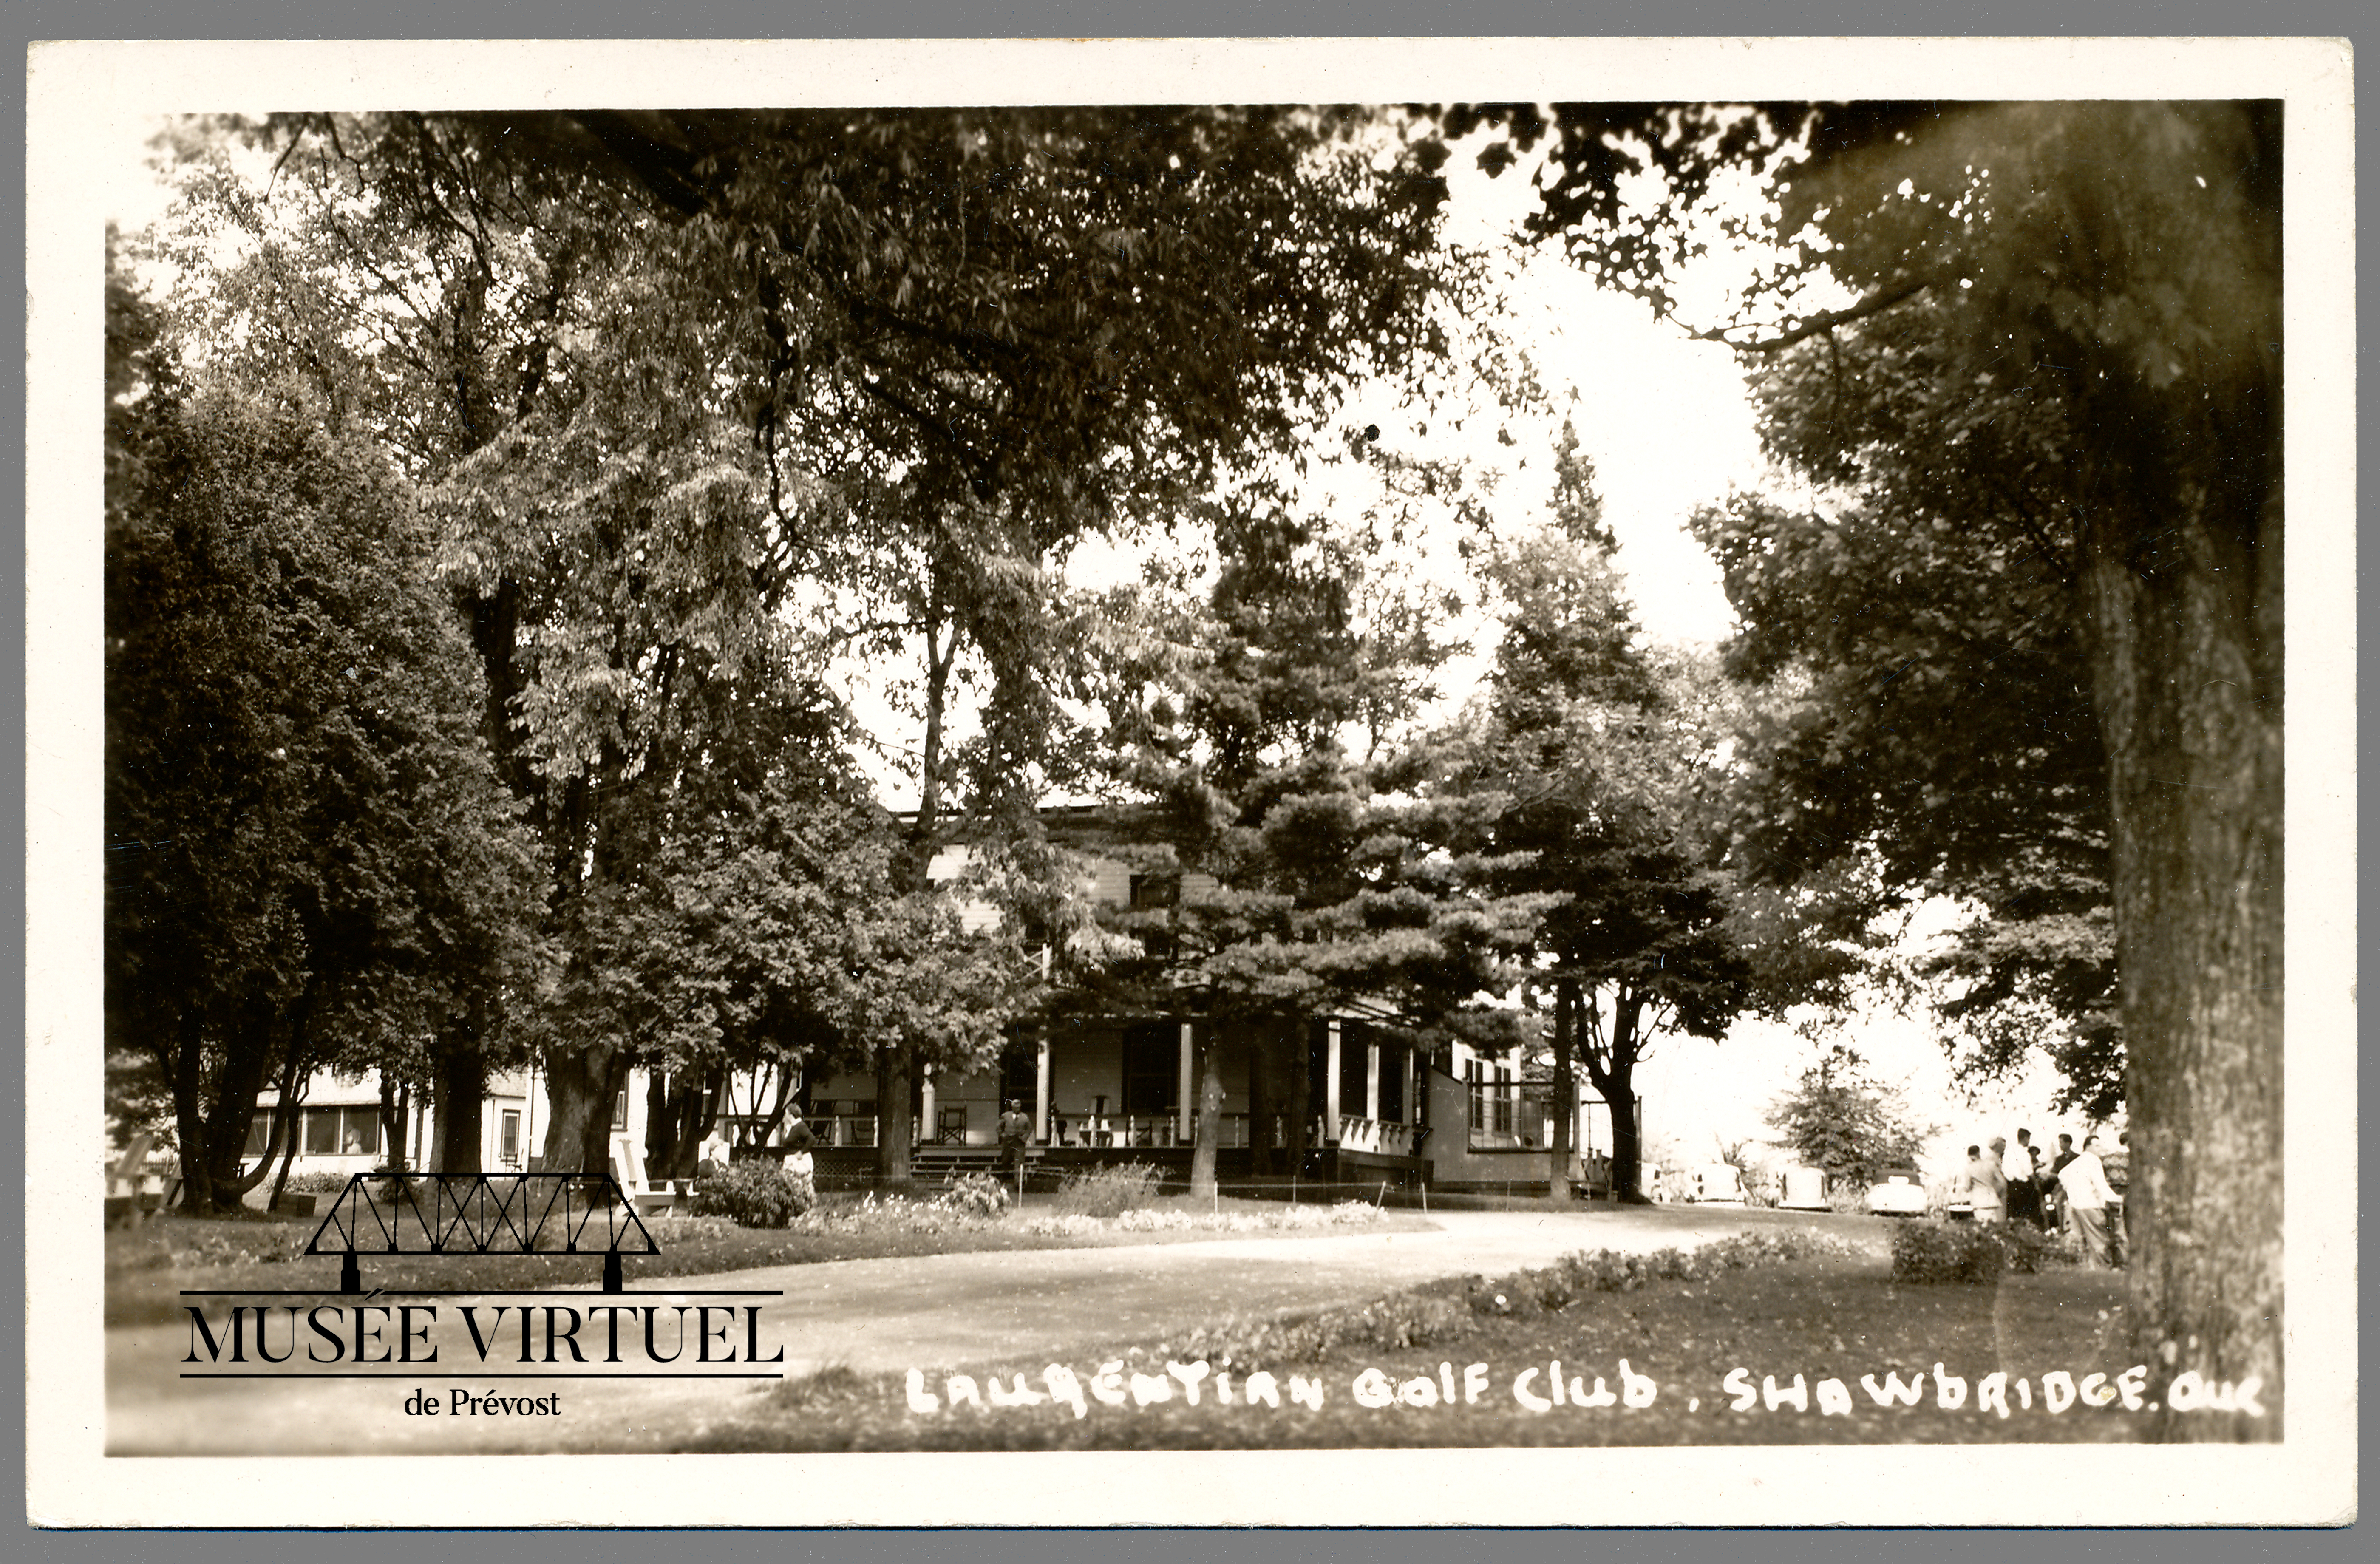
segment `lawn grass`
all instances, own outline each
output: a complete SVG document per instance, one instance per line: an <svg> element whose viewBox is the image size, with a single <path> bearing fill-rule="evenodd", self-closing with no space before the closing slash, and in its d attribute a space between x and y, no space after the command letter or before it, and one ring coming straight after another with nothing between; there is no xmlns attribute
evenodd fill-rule
<svg viewBox="0 0 2380 1564"><path fill-rule="evenodd" d="M1982 1286L1912 1286L1893 1281L1888 1263L1871 1255L1840 1253L1582 1296L1556 1310L1497 1307L1498 1282L1447 1281L1372 1306L1371 1323L1350 1326L1345 1341L1293 1362L1235 1364L1233 1404L1221 1404L1210 1372L1196 1407L1165 1366L1191 1350L1172 1342L1084 1342L1030 1362L962 1365L986 1402L990 1384L1049 1393L1044 1369L1054 1361L1087 1383L1105 1364L1171 1383L1171 1399L1147 1405L1087 1399L1083 1417L1062 1403L948 1406L953 1368L922 1364L918 1388L939 1404L930 1413L912 1411L906 1376L859 1375L837 1366L757 1397L739 1419L683 1438L656 1430L637 1448L702 1451L775 1451L1452 1447L1833 1443L2115 1442L2130 1439L2136 1421L2119 1400L2049 1411L2044 1376L2120 1375L2121 1278L2064 1267ZM1513 1392L1522 1370L1537 1370L1522 1388L1542 1398L1553 1362L1592 1397L1598 1376L1615 1398L1623 1392L1621 1363L1655 1388L1650 1405L1526 1407ZM1382 1386L1428 1404L1360 1405L1354 1386L1371 1369ZM1247 1403L1247 1373L1267 1366L1279 1377L1281 1408ZM1918 1404L1879 1406L1861 1381L1867 1375L1888 1392L1923 1378ZM1799 1375L1809 1408L1768 1407L1759 1392L1770 1376L1789 1393ZM2006 1374L2008 1417L1981 1406L1984 1377ZM1820 1409L1819 1383L1839 1379L1851 1402L1840 1415ZM1319 1408L1293 1400L1293 1374L1320 1384ZM1486 1364L1484 1390L1473 1403L1463 1393L1466 1367ZM1725 1381L1739 1367L1754 1397L1747 1411ZM1945 1407L1936 1364L1964 1396Z"/></svg>
<svg viewBox="0 0 2380 1564"><path fill-rule="evenodd" d="M1294 1235L1279 1229L1261 1227L1225 1233L1201 1227L1131 1231L1112 1226L1053 1233L1026 1231L1026 1220L1051 1213L1050 1206L1031 1198L1021 1210L992 1220L952 1219L929 1231L799 1231L739 1228L720 1218L647 1218L660 1255L625 1255L622 1272L628 1287L664 1279L825 1262L1009 1250L1058 1250ZM341 1260L302 1254L321 1219L248 1211L223 1218L199 1218L167 1211L135 1228L109 1230L105 1248L105 1323L111 1327L176 1322L184 1316L184 1289L298 1291L336 1296ZM601 1285L601 1255L363 1255L359 1269L365 1289L393 1295L432 1291L593 1290ZM1286 1208L1276 1201L1195 1202L1177 1196L1157 1198L1148 1209L1196 1218L1211 1215L1257 1221L1278 1220ZM1428 1231L1426 1218L1390 1209L1347 1231Z"/></svg>

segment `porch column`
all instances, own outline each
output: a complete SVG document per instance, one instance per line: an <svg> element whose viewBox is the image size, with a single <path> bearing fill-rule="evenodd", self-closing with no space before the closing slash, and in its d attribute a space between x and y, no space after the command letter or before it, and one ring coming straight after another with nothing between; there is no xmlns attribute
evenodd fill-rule
<svg viewBox="0 0 2380 1564"><path fill-rule="evenodd" d="M1380 1092L1381 1049L1379 1042L1375 1038L1366 1042L1366 1076L1365 1118L1377 1121L1380 1116Z"/></svg>
<svg viewBox="0 0 2380 1564"><path fill-rule="evenodd" d="M1324 1145L1338 1140L1341 1112L1342 1049L1342 1022L1332 1018L1327 1024L1325 1101L1325 1120L1322 1137Z"/></svg>
<svg viewBox="0 0 2380 1564"><path fill-rule="evenodd" d="M934 1077L930 1070L920 1072L920 1108L918 1122L913 1129L912 1146L936 1144L936 1096Z"/></svg>
<svg viewBox="0 0 2380 1564"><path fill-rule="evenodd" d="M1195 1083L1195 1049L1194 1024L1184 1020L1179 1026L1177 1115L1177 1141L1186 1144L1192 1140Z"/></svg>
<svg viewBox="0 0 2380 1564"><path fill-rule="evenodd" d="M1051 1059L1049 1039L1045 1034L1037 1043L1035 1126L1035 1138L1046 1144L1050 1138L1051 1071Z"/></svg>

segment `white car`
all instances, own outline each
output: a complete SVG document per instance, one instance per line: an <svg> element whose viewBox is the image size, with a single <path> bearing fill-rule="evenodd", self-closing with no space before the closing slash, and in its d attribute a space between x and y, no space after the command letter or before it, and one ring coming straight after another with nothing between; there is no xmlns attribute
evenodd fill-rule
<svg viewBox="0 0 2380 1564"><path fill-rule="evenodd" d="M1867 1209L1873 1214L1900 1216L1924 1216L1927 1208L1927 1194L1920 1175L1912 1168L1888 1171L1882 1180L1871 1185L1866 1195Z"/></svg>

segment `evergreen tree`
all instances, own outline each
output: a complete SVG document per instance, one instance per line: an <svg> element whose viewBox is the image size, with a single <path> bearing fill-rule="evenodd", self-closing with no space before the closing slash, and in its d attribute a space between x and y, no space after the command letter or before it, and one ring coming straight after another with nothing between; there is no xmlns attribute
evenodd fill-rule
<svg viewBox="0 0 2380 1564"><path fill-rule="evenodd" d="M1493 830L1500 889L1552 901L1535 931L1528 975L1531 998L1548 1005L1555 1131L1548 1159L1554 1194L1569 1192L1576 1064L1612 1110L1615 1182L1621 1199L1638 1198L1634 1069L1662 1030L1718 1039L1737 1015L1821 993L1836 964L1825 955L1796 969L1759 960L1762 945L1786 942L1761 926L1783 914L1778 903L1743 896L1730 867L1718 732L1710 720L1716 673L1689 657L1648 652L1620 588L1589 464L1566 426L1557 459L1552 524L1491 565L1507 606L1488 708L1464 785L1503 799Z"/></svg>
<svg viewBox="0 0 2380 1564"><path fill-rule="evenodd" d="M1308 1028L1320 1017L1350 1011L1390 1017L1413 1044L1427 1049L1464 1024L1464 1009L1510 986L1509 959L1524 940L1537 903L1487 891L1481 858L1487 811L1475 798L1424 794L1433 759L1406 743L1356 759L1344 746L1349 736L1410 726L1433 645L1423 609L1369 623L1354 612L1365 570L1346 540L1318 520L1295 521L1278 506L1209 509L1219 569L1204 612L1175 624L1170 645L1186 653L1125 671L1114 707L1131 785L1151 802L1118 815L1116 853L1178 891L1160 905L1113 914L1111 927L1135 942L1087 977L1084 1001L1111 1013L1191 1013L1249 1039L1251 1122L1282 1124L1286 1145L1254 1136L1257 1170L1284 1171L1302 1164L1317 1107L1307 1097ZM1210 1182L1220 1077L1211 1041L1198 1065L1201 1100L1193 1176Z"/></svg>

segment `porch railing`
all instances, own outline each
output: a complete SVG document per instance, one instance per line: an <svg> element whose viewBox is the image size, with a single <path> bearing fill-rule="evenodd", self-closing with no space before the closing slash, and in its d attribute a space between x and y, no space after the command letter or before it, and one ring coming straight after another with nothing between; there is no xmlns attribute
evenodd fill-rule
<svg viewBox="0 0 2380 1564"><path fill-rule="evenodd" d="M1174 1114L1087 1114L1079 1119L1063 1116L1064 1135L1046 1144L1104 1148L1186 1147L1195 1145L1195 1135L1184 1135ZM1246 1148L1250 1144L1249 1115L1245 1112L1228 1112L1219 1115L1217 1146L1225 1149Z"/></svg>
<svg viewBox="0 0 2380 1564"><path fill-rule="evenodd" d="M1428 1128L1396 1121L1381 1121L1342 1113L1339 1123L1339 1145L1342 1150L1366 1152L1388 1156L1409 1157L1415 1155L1422 1141L1427 1135Z"/></svg>

